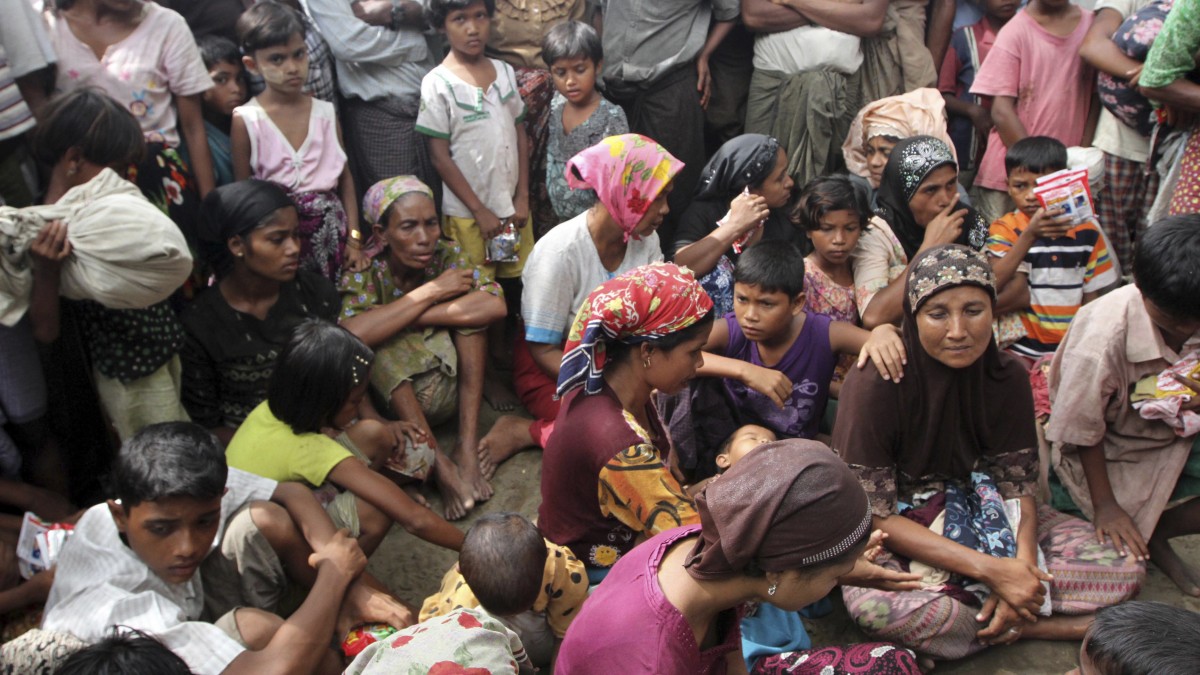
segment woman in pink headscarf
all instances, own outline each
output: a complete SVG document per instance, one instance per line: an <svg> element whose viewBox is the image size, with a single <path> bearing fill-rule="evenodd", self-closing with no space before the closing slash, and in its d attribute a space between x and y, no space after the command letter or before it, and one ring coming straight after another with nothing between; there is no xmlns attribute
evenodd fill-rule
<svg viewBox="0 0 1200 675"><path fill-rule="evenodd" d="M521 312L524 325L514 349L514 386L526 410L534 414L535 420L513 415L502 416L479 444L480 451L488 456L485 466L496 466L521 448L544 447L560 405L554 396L566 335L579 307L594 288L621 273L663 259L657 229L668 212L667 198L675 176L684 165L653 140L634 133L610 137L576 155L567 163L567 181L571 188L593 190L597 201L589 210L559 225L539 239L524 267Z"/></svg>

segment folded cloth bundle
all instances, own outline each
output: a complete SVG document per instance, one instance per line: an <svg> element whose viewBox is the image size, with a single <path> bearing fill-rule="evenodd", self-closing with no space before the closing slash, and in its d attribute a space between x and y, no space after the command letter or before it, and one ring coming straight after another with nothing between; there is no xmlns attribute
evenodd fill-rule
<svg viewBox="0 0 1200 675"><path fill-rule="evenodd" d="M1198 394L1174 378L1176 374L1200 380L1200 352L1192 352L1184 357L1178 362L1158 375L1145 377L1136 384L1131 400L1140 417L1150 420L1157 419L1165 422L1174 429L1177 436L1185 437L1194 435L1200 432L1200 415L1193 411L1181 411L1182 405Z"/></svg>
<svg viewBox="0 0 1200 675"><path fill-rule="evenodd" d="M170 219L144 197L135 185L123 179L110 169L105 169L94 178L70 190L55 204L24 208L0 207L0 324L11 326L17 323L29 308L33 282L29 248L43 227L52 220L61 220L67 224L72 253L62 264L60 294L71 299L90 299L112 309L144 308L164 300L182 285L192 270L192 258L182 232Z"/></svg>

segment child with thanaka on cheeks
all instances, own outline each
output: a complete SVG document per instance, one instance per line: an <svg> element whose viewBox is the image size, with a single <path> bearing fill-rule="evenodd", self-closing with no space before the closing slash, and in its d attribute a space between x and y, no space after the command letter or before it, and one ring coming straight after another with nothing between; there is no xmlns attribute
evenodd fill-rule
<svg viewBox="0 0 1200 675"><path fill-rule="evenodd" d="M807 307L804 282L805 274L800 249L789 242L774 241L753 246L741 255L735 272L734 311L715 323L704 348L705 360L698 375L725 377L726 393L741 421L761 424L782 438L815 438L826 404L838 354L858 354L858 367L864 367L869 357L876 365L884 379L901 379L905 357L898 330L889 324L870 331L814 312Z"/></svg>
<svg viewBox="0 0 1200 675"><path fill-rule="evenodd" d="M590 25L575 21L559 23L549 31L542 43L542 57L548 67L558 93L551 102L549 137L547 147L547 188L556 212L561 221L567 221L595 204L596 194L590 189L571 189L566 180L566 163L575 155L608 137L628 133L628 123L623 109L604 98L595 87L603 65L603 55L600 37Z"/></svg>
<svg viewBox="0 0 1200 675"><path fill-rule="evenodd" d="M234 110L231 130L235 176L239 181L251 177L276 183L288 191L300 215L301 268L318 273L335 282L344 265L355 272L364 269L369 261L362 249L364 240L358 228L359 217L357 197L333 103L312 98L304 89L308 71L308 52L304 39L306 28L297 11L275 2L262 2L251 7L238 20L237 29L245 66L252 73L262 77L267 86L262 93Z"/></svg>
<svg viewBox="0 0 1200 675"><path fill-rule="evenodd" d="M867 228L871 213L862 194L846 176L815 177L802 191L791 216L804 230L814 249L805 259L805 286L807 307L813 312L827 316L834 320L860 325L861 321L856 302L852 260L851 256L862 234ZM844 378L854 361L854 355L844 354L839 360L830 387L830 397L836 398Z"/></svg>

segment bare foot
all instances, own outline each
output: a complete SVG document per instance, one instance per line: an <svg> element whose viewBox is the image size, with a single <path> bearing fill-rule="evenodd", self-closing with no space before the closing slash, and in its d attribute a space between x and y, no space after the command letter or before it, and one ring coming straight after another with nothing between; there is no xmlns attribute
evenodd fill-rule
<svg viewBox="0 0 1200 675"><path fill-rule="evenodd" d="M468 445L460 438L454 450L452 458L457 466L464 482L471 486L473 496L476 502L485 502L493 496L493 489L484 474L484 462L480 459L477 445Z"/></svg>
<svg viewBox="0 0 1200 675"><path fill-rule="evenodd" d="M485 464L485 455L492 468L490 474L485 471L485 475L490 479L497 466L524 448L537 447L529 431L529 426L532 420L515 415L504 415L499 417L487 434L481 439L478 445L478 451L481 457L481 465Z"/></svg>
<svg viewBox="0 0 1200 675"><path fill-rule="evenodd" d="M437 459L437 485L442 497L444 505L444 512L446 520L458 520L464 517L475 504L470 484L464 481L456 465L447 457L439 452Z"/></svg>
<svg viewBox="0 0 1200 675"><path fill-rule="evenodd" d="M499 412L505 412L513 410L520 405L520 401L506 383L502 381L494 374L489 373L485 378L483 394L484 398L493 409Z"/></svg>
<svg viewBox="0 0 1200 675"><path fill-rule="evenodd" d="M1153 536L1148 543L1151 561L1161 569L1185 594L1195 597L1200 597L1200 578L1195 571L1180 558L1166 539Z"/></svg>

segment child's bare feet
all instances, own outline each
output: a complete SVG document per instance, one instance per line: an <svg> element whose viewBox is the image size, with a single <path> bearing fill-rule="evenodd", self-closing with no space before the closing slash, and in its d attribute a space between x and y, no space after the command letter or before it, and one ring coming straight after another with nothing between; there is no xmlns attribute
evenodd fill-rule
<svg viewBox="0 0 1200 675"><path fill-rule="evenodd" d="M484 474L484 463L479 456L477 445L465 442L460 438L454 450L452 457L459 470L463 480L471 487L473 496L477 503L486 501L493 496L493 489ZM494 474L494 466L491 470Z"/></svg>
<svg viewBox="0 0 1200 675"><path fill-rule="evenodd" d="M458 520L466 516L467 512L475 506L471 485L464 480L455 464L442 453L438 453L436 461L436 482L444 504L444 515L447 520Z"/></svg>
<svg viewBox="0 0 1200 675"><path fill-rule="evenodd" d="M494 473L496 467L524 448L536 447L536 443L530 434L529 427L533 420L515 415L504 415L499 417L487 434L479 442L478 449L482 465L485 461L491 464L491 473L485 471L485 476L490 479Z"/></svg>
<svg viewBox="0 0 1200 675"><path fill-rule="evenodd" d="M1200 575L1179 557L1167 539L1153 536L1148 543L1148 548L1150 552L1150 560L1180 588L1183 593L1193 597L1200 597Z"/></svg>
<svg viewBox="0 0 1200 675"><path fill-rule="evenodd" d="M504 382L495 373L489 373L485 378L484 382L483 397L493 409L499 412L505 412L513 410L520 405L520 401L513 392L510 386Z"/></svg>

